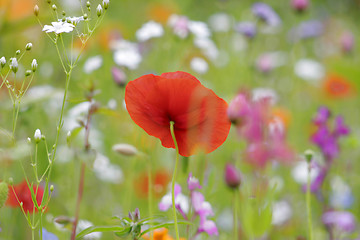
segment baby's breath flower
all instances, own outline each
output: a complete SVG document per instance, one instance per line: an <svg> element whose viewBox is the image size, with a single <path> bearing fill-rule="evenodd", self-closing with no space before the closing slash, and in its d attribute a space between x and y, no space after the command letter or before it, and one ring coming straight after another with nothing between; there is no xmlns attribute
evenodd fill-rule
<svg viewBox="0 0 360 240"><path fill-rule="evenodd" d="M44 26L42 31L44 31L48 33L51 32L55 32L57 34L64 33L64 32L68 33L72 31L75 26L72 24L66 22L62 22L58 21L60 22L54 22L50 23L53 25L46 25Z"/></svg>
<svg viewBox="0 0 360 240"><path fill-rule="evenodd" d="M32 49L32 43L27 43L25 47L26 50L29 51Z"/></svg>
<svg viewBox="0 0 360 240"><path fill-rule="evenodd" d="M4 67L6 63L6 60L4 56L0 58L0 63L1 67Z"/></svg>
<svg viewBox="0 0 360 240"><path fill-rule="evenodd" d="M26 77L31 75L32 71L31 70L27 70L26 69L25 74Z"/></svg>
<svg viewBox="0 0 360 240"><path fill-rule="evenodd" d="M55 12L57 10L57 6L54 4L53 3L52 8Z"/></svg>
<svg viewBox="0 0 360 240"><path fill-rule="evenodd" d="M109 0L103 0L103 6L105 10L107 10L109 5Z"/></svg>
<svg viewBox="0 0 360 240"><path fill-rule="evenodd" d="M76 26L79 22L84 20L84 16L79 16L81 17L67 17L66 20L68 23L72 23L71 24Z"/></svg>
<svg viewBox="0 0 360 240"><path fill-rule="evenodd" d="M38 16L39 14L39 9L38 5L35 5L34 10L33 11L35 16Z"/></svg>
<svg viewBox="0 0 360 240"><path fill-rule="evenodd" d="M35 133L34 134L34 139L36 143L39 143L41 141L41 137L42 138L40 129L36 129Z"/></svg>
<svg viewBox="0 0 360 240"><path fill-rule="evenodd" d="M36 58L35 60L34 58L31 64L32 71L35 72L36 71L38 66Z"/></svg>
<svg viewBox="0 0 360 240"><path fill-rule="evenodd" d="M10 61L11 62L10 65L10 69L15 73L17 72L18 68L18 63L16 58L11 58Z"/></svg>
<svg viewBox="0 0 360 240"><path fill-rule="evenodd" d="M97 16L100 17L102 15L103 9L101 5L100 4L97 6L96 13L97 11Z"/></svg>

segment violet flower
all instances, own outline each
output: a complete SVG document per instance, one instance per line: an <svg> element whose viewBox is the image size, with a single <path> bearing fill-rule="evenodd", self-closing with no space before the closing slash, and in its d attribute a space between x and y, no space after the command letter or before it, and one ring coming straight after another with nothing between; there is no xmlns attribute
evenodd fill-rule
<svg viewBox="0 0 360 240"><path fill-rule="evenodd" d="M259 18L267 23L268 25L273 26L277 26L281 24L281 22L280 18L277 14L270 6L266 4L261 2L257 2L252 5L252 10L253 14Z"/></svg>
<svg viewBox="0 0 360 240"><path fill-rule="evenodd" d="M202 188L200 184L198 179L192 176L192 173L190 173L187 180L188 188L191 191L198 189L201 189Z"/></svg>
<svg viewBox="0 0 360 240"><path fill-rule="evenodd" d="M352 213L344 211L330 211L323 214L322 219L323 223L326 225L332 226L343 232L350 233L354 231L356 227L355 217Z"/></svg>
<svg viewBox="0 0 360 240"><path fill-rule="evenodd" d="M252 39L254 37L255 37L257 31L256 28L256 24L252 22L245 21L243 22L239 22L235 27L235 31L236 31L246 36L247 38Z"/></svg>

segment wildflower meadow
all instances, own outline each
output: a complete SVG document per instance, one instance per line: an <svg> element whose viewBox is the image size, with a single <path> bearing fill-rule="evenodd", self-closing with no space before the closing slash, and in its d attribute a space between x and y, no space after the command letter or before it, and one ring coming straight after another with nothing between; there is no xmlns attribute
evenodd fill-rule
<svg viewBox="0 0 360 240"><path fill-rule="evenodd" d="M359 92L360 82L359 31L360 1L355 0L65 0L0 0L0 240L108 240L112 239L157 240L360 240L360 104Z"/></svg>

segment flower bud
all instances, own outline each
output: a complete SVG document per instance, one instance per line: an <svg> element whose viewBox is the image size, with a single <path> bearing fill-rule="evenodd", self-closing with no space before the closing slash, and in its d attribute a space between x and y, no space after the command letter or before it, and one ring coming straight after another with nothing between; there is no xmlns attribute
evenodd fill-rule
<svg viewBox="0 0 360 240"><path fill-rule="evenodd" d="M245 94L239 93L230 103L227 110L227 114L230 121L234 124L239 125L237 124L241 125L241 124L248 113L250 109L249 103L247 98Z"/></svg>
<svg viewBox="0 0 360 240"><path fill-rule="evenodd" d="M31 138L29 136L27 139L28 144L31 144Z"/></svg>
<svg viewBox="0 0 360 240"><path fill-rule="evenodd" d="M62 11L62 16L66 16L66 12L64 11Z"/></svg>
<svg viewBox="0 0 360 240"><path fill-rule="evenodd" d="M51 185L50 188L50 192L53 192L54 190L54 185Z"/></svg>
<svg viewBox="0 0 360 240"><path fill-rule="evenodd" d="M26 77L31 75L32 71L31 70L27 70L26 69L25 74Z"/></svg>
<svg viewBox="0 0 360 240"><path fill-rule="evenodd" d="M33 11L35 16L38 16L39 14L39 9L38 5L35 5L34 10Z"/></svg>
<svg viewBox="0 0 360 240"><path fill-rule="evenodd" d="M27 43L25 47L26 50L29 51L32 49L32 43Z"/></svg>
<svg viewBox="0 0 360 240"><path fill-rule="evenodd" d="M12 186L13 184L13 178L10 177L8 180L9 185Z"/></svg>
<svg viewBox="0 0 360 240"><path fill-rule="evenodd" d="M302 12L308 8L309 4L309 0L292 0L291 3L291 7L295 10L299 12Z"/></svg>
<svg viewBox="0 0 360 240"><path fill-rule="evenodd" d="M304 153L306 161L309 163L312 161L314 154L315 153L311 150L309 149L304 152Z"/></svg>
<svg viewBox="0 0 360 240"><path fill-rule="evenodd" d="M123 155L126 156L133 156L137 154L138 152L138 150L132 145L123 143L121 144L117 144L112 147L112 149L113 151Z"/></svg>
<svg viewBox="0 0 360 240"><path fill-rule="evenodd" d="M35 72L36 71L38 66L36 58L35 60L34 58L31 64L32 71Z"/></svg>
<svg viewBox="0 0 360 240"><path fill-rule="evenodd" d="M39 143L40 142L42 137L40 129L36 129L35 134L34 132L34 137L35 143Z"/></svg>
<svg viewBox="0 0 360 240"><path fill-rule="evenodd" d="M85 21L86 20L88 19L88 15L85 13L83 16Z"/></svg>
<svg viewBox="0 0 360 240"><path fill-rule="evenodd" d="M128 215L129 217L133 222L137 222L140 218L140 212L138 208L136 208L134 212L130 212L130 210Z"/></svg>
<svg viewBox="0 0 360 240"><path fill-rule="evenodd" d="M57 10L57 6L54 4L53 3L52 8L55 12Z"/></svg>
<svg viewBox="0 0 360 240"><path fill-rule="evenodd" d="M231 188L235 189L239 187L241 183L241 175L239 171L237 170L235 166L229 163L227 163L225 169L225 181L227 185Z"/></svg>
<svg viewBox="0 0 360 240"><path fill-rule="evenodd" d="M124 72L120 69L116 67L113 67L111 70L112 76L115 83L120 87L124 87L126 84L126 76Z"/></svg>
<svg viewBox="0 0 360 240"><path fill-rule="evenodd" d="M86 7L89 8L90 8L91 4L90 1L87 1L86 3Z"/></svg>
<svg viewBox="0 0 360 240"><path fill-rule="evenodd" d="M10 61L11 62L10 65L10 69L15 73L17 72L18 68L18 63L16 58L11 58Z"/></svg>
<svg viewBox="0 0 360 240"><path fill-rule="evenodd" d="M47 3L50 4L51 4L51 0L47 0Z"/></svg>
<svg viewBox="0 0 360 240"><path fill-rule="evenodd" d="M5 182L1 182L0 185L0 210L3 207L8 197L9 190L8 186Z"/></svg>
<svg viewBox="0 0 360 240"><path fill-rule="evenodd" d="M103 9L101 5L99 4L97 7L96 12L98 17L100 17L102 15Z"/></svg>
<svg viewBox="0 0 360 240"><path fill-rule="evenodd" d="M109 0L103 0L103 6L105 10L107 10L109 5Z"/></svg>
<svg viewBox="0 0 360 240"><path fill-rule="evenodd" d="M6 62L6 60L4 56L0 58L0 64L2 68L5 66Z"/></svg>
<svg viewBox="0 0 360 240"><path fill-rule="evenodd" d="M344 53L348 53L352 52L352 51L354 47L354 35L349 31L347 31L343 33L341 37L341 46Z"/></svg>
<svg viewBox="0 0 360 240"><path fill-rule="evenodd" d="M20 55L21 51L19 50L18 49L15 53L16 55Z"/></svg>

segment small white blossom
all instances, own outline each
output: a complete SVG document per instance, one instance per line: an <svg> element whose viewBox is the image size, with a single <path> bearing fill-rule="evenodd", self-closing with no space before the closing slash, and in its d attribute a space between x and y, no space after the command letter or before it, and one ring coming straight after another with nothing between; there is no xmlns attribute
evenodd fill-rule
<svg viewBox="0 0 360 240"><path fill-rule="evenodd" d="M41 133L40 129L36 129L35 133L34 134L34 139L36 143L39 143L41 140Z"/></svg>
<svg viewBox="0 0 360 240"><path fill-rule="evenodd" d="M102 2L105 10L108 8L109 4L109 0L103 0L103 2Z"/></svg>
<svg viewBox="0 0 360 240"><path fill-rule="evenodd" d="M103 11L103 9L101 5L100 4L97 6L96 13L97 11L97 16L100 17Z"/></svg>
<svg viewBox="0 0 360 240"><path fill-rule="evenodd" d="M314 60L308 59L301 59L295 64L295 68L294 69L295 73L298 77L311 82L315 83L323 79L325 75L325 71L324 66L320 63Z"/></svg>
<svg viewBox="0 0 360 240"><path fill-rule="evenodd" d="M89 74L94 71L98 69L102 66L103 60L103 59L100 55L96 55L98 56L91 57L85 62L84 67L83 69L85 73Z"/></svg>
<svg viewBox="0 0 360 240"><path fill-rule="evenodd" d="M34 58L31 64L32 71L35 72L38 66L36 58L35 60Z"/></svg>
<svg viewBox="0 0 360 240"><path fill-rule="evenodd" d="M57 34L64 33L64 32L68 33L72 31L73 31L74 27L75 27L74 25L66 22L52 22L51 25L46 25L44 26L42 31L44 31L48 33L51 32L53 32Z"/></svg>
<svg viewBox="0 0 360 240"><path fill-rule="evenodd" d="M18 63L16 58L11 58L10 61L11 62L10 65L10 69L15 73L17 72L18 68Z"/></svg>
<svg viewBox="0 0 360 240"><path fill-rule="evenodd" d="M202 58L196 57L192 59L190 63L190 67L195 71L200 74L205 74L208 70L208 63Z"/></svg>
<svg viewBox="0 0 360 240"><path fill-rule="evenodd" d="M211 36L211 33L206 23L199 21L189 21L188 27L190 31L190 32L194 34L196 38L207 38Z"/></svg>
<svg viewBox="0 0 360 240"><path fill-rule="evenodd" d="M281 201L275 202L273 206L272 223L274 225L281 225L285 223L292 217L293 212L291 207L288 202L287 202L283 200Z"/></svg>
<svg viewBox="0 0 360 240"><path fill-rule="evenodd" d="M146 23L141 27L141 28L136 31L136 36L139 41L142 42L146 41L152 38L159 37L161 37L164 33L164 31L162 25L154 21L150 21Z"/></svg>
<svg viewBox="0 0 360 240"><path fill-rule="evenodd" d="M25 47L26 50L28 51L32 49L32 43L27 43Z"/></svg>
<svg viewBox="0 0 360 240"><path fill-rule="evenodd" d="M1 67L4 67L6 63L6 60L4 56L0 58L0 63Z"/></svg>
<svg viewBox="0 0 360 240"><path fill-rule="evenodd" d="M137 44L122 40L117 42L116 47L115 45L116 50L114 54L114 60L116 64L120 66L124 66L132 70L136 69L142 60L142 57L139 51Z"/></svg>
<svg viewBox="0 0 360 240"><path fill-rule="evenodd" d="M79 16L81 17L68 17L67 16L66 21L72 23L70 24L77 25L80 21L84 21L84 16Z"/></svg>
<svg viewBox="0 0 360 240"><path fill-rule="evenodd" d="M224 13L216 13L209 18L209 24L212 29L216 32L227 32L230 30L232 21L231 17L228 14Z"/></svg>

